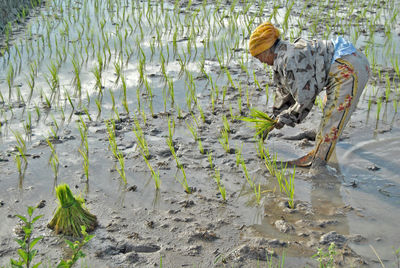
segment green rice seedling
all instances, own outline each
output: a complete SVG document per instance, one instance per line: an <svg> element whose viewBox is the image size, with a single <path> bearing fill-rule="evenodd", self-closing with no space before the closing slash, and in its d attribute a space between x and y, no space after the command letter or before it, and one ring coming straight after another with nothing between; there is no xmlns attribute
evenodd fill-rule
<svg viewBox="0 0 400 268"><path fill-rule="evenodd" d="M50 78L46 77L45 76L46 81L51 89L52 95L57 92L58 92L60 84L59 76L58 75L58 69L56 65L52 60L48 69L49 71L51 76Z"/></svg>
<svg viewBox="0 0 400 268"><path fill-rule="evenodd" d="M159 190L161 186L161 183L159 171L158 169L157 172L154 171L151 173L153 180L154 181L156 190Z"/></svg>
<svg viewBox="0 0 400 268"><path fill-rule="evenodd" d="M247 85L246 90L246 106L249 110L250 109L250 105L251 107L250 102L251 94L249 90L249 88Z"/></svg>
<svg viewBox="0 0 400 268"><path fill-rule="evenodd" d="M171 107L173 107L175 102L174 85L172 78L168 78L170 79L167 79L168 86L170 99L171 99Z"/></svg>
<svg viewBox="0 0 400 268"><path fill-rule="evenodd" d="M89 180L89 151L87 133L87 127L81 117L78 123L78 128L80 133L81 139L81 148L78 149L79 152L82 156L84 161L83 162L83 166L85 175L87 180Z"/></svg>
<svg viewBox="0 0 400 268"><path fill-rule="evenodd" d="M65 91L65 96L66 96L69 103L72 109L73 112L75 109L73 102L70 95L68 91Z"/></svg>
<svg viewBox="0 0 400 268"><path fill-rule="evenodd" d="M34 207L28 206L27 211L29 216L27 217L20 215L15 215L23 221L23 229L22 227L23 235L23 239L14 239L19 244L20 248L18 250L19 260L11 259L10 261L11 267L39 267L40 263L33 264L33 260L38 252L34 247L39 241L43 239L43 236L33 237L34 229L33 224L44 215L40 215L33 217L33 214L36 208Z"/></svg>
<svg viewBox="0 0 400 268"><path fill-rule="evenodd" d="M173 145L172 141L171 141L168 139L166 139L167 144L176 162L177 167L180 168L181 165L175 151L175 149Z"/></svg>
<svg viewBox="0 0 400 268"><path fill-rule="evenodd" d="M198 148L201 154L205 154L205 151L200 138L198 140L197 138Z"/></svg>
<svg viewBox="0 0 400 268"><path fill-rule="evenodd" d="M36 103L35 105L35 110L37 118L36 120L37 122L40 120L41 112L40 114L40 109Z"/></svg>
<svg viewBox="0 0 400 268"><path fill-rule="evenodd" d="M256 198L257 205L258 204L260 204L261 198L261 184L258 184L258 188L254 183L254 191Z"/></svg>
<svg viewBox="0 0 400 268"><path fill-rule="evenodd" d="M100 102L99 99L96 98L95 101L98 112L97 117L97 119L99 119L101 115L102 107Z"/></svg>
<svg viewBox="0 0 400 268"><path fill-rule="evenodd" d="M380 117L380 113L382 105L382 99L380 96L377 101L377 105L376 116L377 121L379 121Z"/></svg>
<svg viewBox="0 0 400 268"><path fill-rule="evenodd" d="M170 117L168 117L168 138L171 144L173 144L173 137L175 129L175 122L173 118L172 117L172 121Z"/></svg>
<svg viewBox="0 0 400 268"><path fill-rule="evenodd" d="M61 233L68 236L79 237L83 235L82 231L81 226L85 226L85 227L88 232L93 231L98 224L97 217L89 212L84 206L84 199L73 195L68 185L66 184L60 184L55 188L57 197L59 201L59 205L53 218L48 225L49 228L54 230L56 234Z"/></svg>
<svg viewBox="0 0 400 268"><path fill-rule="evenodd" d="M265 162L264 163L266 167L271 175L271 176L275 176L276 172L279 172L276 168L277 154L273 154L272 158L268 148L262 152L264 152L264 158Z"/></svg>
<svg viewBox="0 0 400 268"><path fill-rule="evenodd" d="M226 189L224 185L220 184L221 185L218 185L219 190L224 201L226 201Z"/></svg>
<svg viewBox="0 0 400 268"><path fill-rule="evenodd" d="M226 131L226 132L230 133L231 131L231 127L230 129L229 123L225 114L224 116L223 114L222 119L224 128Z"/></svg>
<svg viewBox="0 0 400 268"><path fill-rule="evenodd" d="M20 132L12 130L12 132L15 137L17 143L16 148L18 150L19 154L19 156L21 156L25 162L26 163L27 163L26 152L27 150L26 143L22 136Z"/></svg>
<svg viewBox="0 0 400 268"><path fill-rule="evenodd" d="M114 159L118 159L118 151L115 134L115 121L113 120L111 120L111 122L107 120L106 122L106 126L108 135L109 144L109 148L113 154L113 156L116 158Z"/></svg>
<svg viewBox="0 0 400 268"><path fill-rule="evenodd" d="M370 110L371 109L372 101L372 97L373 96L369 95L368 104L368 114Z"/></svg>
<svg viewBox="0 0 400 268"><path fill-rule="evenodd" d="M118 151L117 155L117 159L119 163L120 167L121 168L117 168L117 170L120 175L120 176L123 180L125 184L127 184L127 180L126 178L124 156L121 152Z"/></svg>
<svg viewBox="0 0 400 268"><path fill-rule="evenodd" d="M88 181L89 179L89 158L88 151L86 150L82 150L84 149L80 148L78 149L84 160L83 165L85 176Z"/></svg>
<svg viewBox="0 0 400 268"><path fill-rule="evenodd" d="M275 167L275 176L278 182L279 186L280 192L284 192L285 190L285 185L284 183L286 178L285 177L286 170L287 166L287 163L284 168L282 163L282 165L280 171L279 169Z"/></svg>
<svg viewBox="0 0 400 268"><path fill-rule="evenodd" d="M263 140L265 139L270 131L272 131L277 121L271 118L265 113L255 109L250 109L250 117L241 117L240 120L247 122L253 123L255 125L251 126L256 129L256 136L259 136L263 138Z"/></svg>
<svg viewBox="0 0 400 268"><path fill-rule="evenodd" d="M224 106L225 99L227 91L227 86L224 86L223 89L222 104Z"/></svg>
<svg viewBox="0 0 400 268"><path fill-rule="evenodd" d="M11 62L8 69L6 78L9 91L9 102L11 99L12 93L12 89L14 81L15 75L14 67L13 66Z"/></svg>
<svg viewBox="0 0 400 268"><path fill-rule="evenodd" d="M186 123L188 122L186 120L185 122L194 139L194 141L195 143L198 139L198 134L196 129L194 125Z"/></svg>
<svg viewBox="0 0 400 268"><path fill-rule="evenodd" d="M144 125L147 125L147 118L146 114L144 110L141 110L140 113L141 114Z"/></svg>
<svg viewBox="0 0 400 268"><path fill-rule="evenodd" d="M294 190L295 186L294 185L295 172L295 168L294 166L292 175L291 175L288 180L285 176L284 179L284 189L287 196L289 198L288 203L290 208L293 209L294 209Z"/></svg>
<svg viewBox="0 0 400 268"><path fill-rule="evenodd" d="M81 67L78 61L74 55L71 61L71 62L73 66L74 77L73 82L75 84L76 90L80 96L82 89L80 74L81 70Z"/></svg>
<svg viewBox="0 0 400 268"><path fill-rule="evenodd" d="M236 165L238 168L240 164L243 156L242 155L243 143L242 143L240 148L236 148L235 152L236 160Z"/></svg>
<svg viewBox="0 0 400 268"><path fill-rule="evenodd" d="M256 85L259 91L262 91L261 85L260 84L255 73L255 70L253 70L253 76L254 82Z"/></svg>
<svg viewBox="0 0 400 268"><path fill-rule="evenodd" d="M247 167L243 158L241 158L241 164L243 171L245 175L246 180L249 184L251 188L254 188L254 183L252 179L251 179L249 174L248 171Z"/></svg>
<svg viewBox="0 0 400 268"><path fill-rule="evenodd" d="M385 98L386 104L388 101L389 103L391 90L390 85L390 79L388 79L387 82L385 92Z"/></svg>
<svg viewBox="0 0 400 268"><path fill-rule="evenodd" d="M92 71L93 76L94 74L95 80L95 89L97 89L100 95L101 93L102 95L102 86L103 88L102 79L102 74L101 67L97 66L95 66ZM78 91L79 96L80 96L80 92Z"/></svg>
<svg viewBox="0 0 400 268"><path fill-rule="evenodd" d="M232 77L228 69L229 68L224 68L224 70L228 79L229 82L233 88L237 88L233 81Z"/></svg>
<svg viewBox="0 0 400 268"><path fill-rule="evenodd" d="M19 174L22 174L22 165L21 158L19 154L16 154L14 158L17 168Z"/></svg>
<svg viewBox="0 0 400 268"><path fill-rule="evenodd" d="M198 111L199 109L200 118L203 123L205 123L206 119L205 118L204 112L199 102L197 104Z"/></svg>
<svg viewBox="0 0 400 268"><path fill-rule="evenodd" d="M118 110L116 106L114 106L113 111L114 112L113 115L115 115L118 122L119 120L120 122L120 118Z"/></svg>
<svg viewBox="0 0 400 268"><path fill-rule="evenodd" d="M225 129L221 131L221 137L218 139L223 148L224 148L225 152L229 153L231 152L229 144L229 137L228 133Z"/></svg>
<svg viewBox="0 0 400 268"><path fill-rule="evenodd" d="M214 94L215 94L214 91L211 91L210 95L211 99L211 111L214 115L215 111L215 102L216 100Z"/></svg>
<svg viewBox="0 0 400 268"><path fill-rule="evenodd" d="M220 171L217 169L215 169L215 173L213 177L216 182L222 198L223 198L224 201L226 201L226 189L224 185L222 185L221 180Z"/></svg>
<svg viewBox="0 0 400 268"><path fill-rule="evenodd" d="M54 146L48 138L46 140L51 150L51 154L50 159L54 158L58 164L59 160L59 159ZM49 161L50 163L50 160Z"/></svg>
<svg viewBox="0 0 400 268"><path fill-rule="evenodd" d="M83 107L83 110L87 117L88 117L89 121L93 121L87 108L88 107Z"/></svg>
<svg viewBox="0 0 400 268"><path fill-rule="evenodd" d="M120 61L116 61L115 63L114 61L114 68L116 76L116 80L113 82L116 84L118 84L118 82L121 77L122 72L121 71L121 66Z"/></svg>
<svg viewBox="0 0 400 268"><path fill-rule="evenodd" d="M183 166L181 164L180 167L179 167L182 173L183 178L181 179L178 178L178 176L175 176L176 180L181 184L184 189L186 193L191 194L192 192L192 191L191 187L189 187L187 179L186 173Z"/></svg>
<svg viewBox="0 0 400 268"><path fill-rule="evenodd" d="M29 110L27 113L27 121L23 124L26 136L30 137L32 133L32 122L31 113Z"/></svg>
<svg viewBox="0 0 400 268"><path fill-rule="evenodd" d="M234 114L233 109L230 103L229 108L230 115L231 121L231 122L235 122L233 121L237 118L236 117Z"/></svg>
<svg viewBox="0 0 400 268"><path fill-rule="evenodd" d="M264 149L265 150L263 141L262 139L258 139L256 143L256 147L257 155L262 159L264 159L265 155Z"/></svg>
<svg viewBox="0 0 400 268"><path fill-rule="evenodd" d="M129 110L127 98L127 87L126 80L124 76L121 76L122 87L123 91L123 98L122 103L125 110L129 117Z"/></svg>
<svg viewBox="0 0 400 268"><path fill-rule="evenodd" d="M149 158L150 155L148 145L142 130L138 121L135 117L134 119L134 123L133 130L135 134L137 141L138 144L142 154L147 158Z"/></svg>
<svg viewBox="0 0 400 268"><path fill-rule="evenodd" d="M151 175L155 184L156 191L157 190L159 190L161 185L161 182L159 174L159 170L155 171L154 170L147 158L143 155L142 155L144 160L146 163L149 169L150 169Z"/></svg>
<svg viewBox="0 0 400 268"><path fill-rule="evenodd" d="M209 151L208 150L207 155L211 170L212 168L213 170L214 166L212 158L212 153L213 152Z"/></svg>

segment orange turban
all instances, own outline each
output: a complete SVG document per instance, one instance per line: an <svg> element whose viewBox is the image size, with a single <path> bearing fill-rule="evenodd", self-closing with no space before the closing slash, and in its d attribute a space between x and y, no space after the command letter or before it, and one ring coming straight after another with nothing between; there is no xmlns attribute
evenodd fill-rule
<svg viewBox="0 0 400 268"><path fill-rule="evenodd" d="M249 50L252 56L255 56L259 54L272 47L273 45L280 35L280 33L278 29L273 26L270 22L265 22L258 26L253 32L250 37L249 44Z"/></svg>

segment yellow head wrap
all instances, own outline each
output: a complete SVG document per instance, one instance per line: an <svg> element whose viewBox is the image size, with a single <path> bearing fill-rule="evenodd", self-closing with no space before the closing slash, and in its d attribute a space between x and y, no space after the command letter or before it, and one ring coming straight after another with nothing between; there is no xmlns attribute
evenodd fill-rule
<svg viewBox="0 0 400 268"><path fill-rule="evenodd" d="M258 26L253 32L250 37L249 44L249 50L252 56L255 56L259 54L272 47L273 45L280 35L280 33L278 29L273 26L270 22L265 22Z"/></svg>

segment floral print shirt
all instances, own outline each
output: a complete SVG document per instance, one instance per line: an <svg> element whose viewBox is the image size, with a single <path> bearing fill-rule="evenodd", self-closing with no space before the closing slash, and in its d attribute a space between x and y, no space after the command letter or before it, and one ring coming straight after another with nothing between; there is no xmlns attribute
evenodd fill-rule
<svg viewBox="0 0 400 268"><path fill-rule="evenodd" d="M273 67L274 75L274 81L277 87L273 109L274 115L279 117L278 120L284 124L291 126L302 121L312 109L316 97L328 83L328 76L332 58L334 53L334 46L332 41L318 40L310 41L300 38L291 43L281 40L276 46L275 51L276 55L274 61Z"/></svg>

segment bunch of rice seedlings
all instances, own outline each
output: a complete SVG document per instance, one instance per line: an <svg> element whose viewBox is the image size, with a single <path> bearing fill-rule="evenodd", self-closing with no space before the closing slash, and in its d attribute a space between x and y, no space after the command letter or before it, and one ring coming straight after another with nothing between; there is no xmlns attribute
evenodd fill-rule
<svg viewBox="0 0 400 268"><path fill-rule="evenodd" d="M253 126L256 130L256 136L260 136L264 139L265 139L269 132L272 131L275 126L277 122L277 120L272 119L269 115L261 111L255 109L251 109L250 112L250 116L248 117L243 117L239 118L243 121L248 122L255 124Z"/></svg>
<svg viewBox="0 0 400 268"><path fill-rule="evenodd" d="M56 194L58 198L59 202L59 206L53 218L48 225L48 227L54 230L56 234L62 233L62 234L75 237L81 237L82 235L81 226L85 226L87 231L89 232L94 230L98 223L97 221L97 217L89 212L84 206L84 202L83 198L74 197L68 185L66 184L62 184L56 187Z"/></svg>

